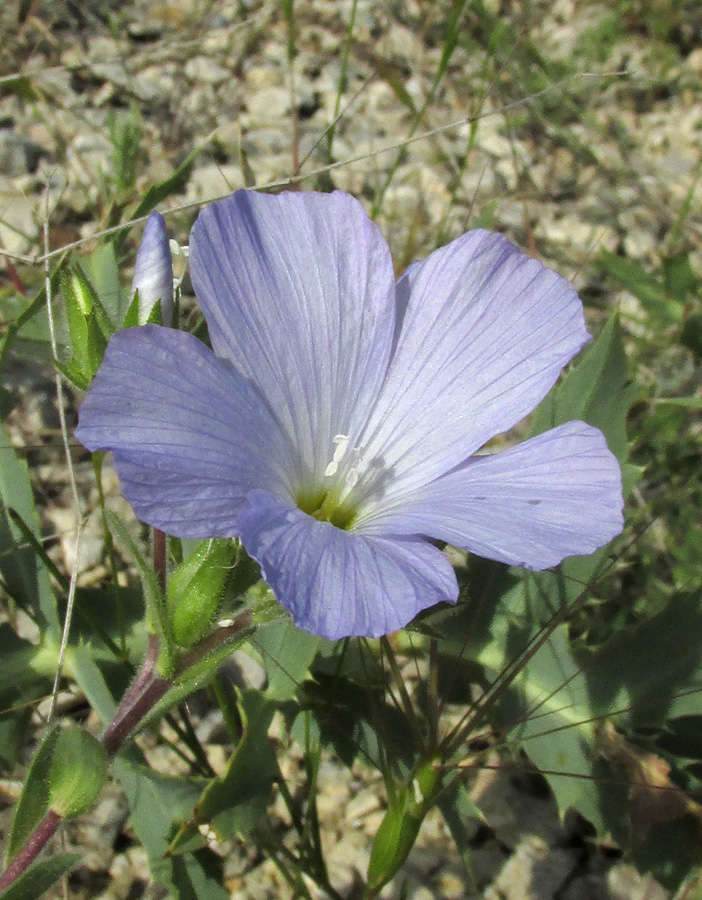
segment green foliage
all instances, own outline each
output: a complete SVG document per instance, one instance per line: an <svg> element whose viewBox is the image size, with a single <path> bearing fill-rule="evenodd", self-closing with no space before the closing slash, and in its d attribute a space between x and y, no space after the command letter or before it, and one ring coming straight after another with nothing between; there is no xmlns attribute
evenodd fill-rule
<svg viewBox="0 0 702 900"><path fill-rule="evenodd" d="M92 285L80 268L62 269L60 283L66 312L72 357L68 363L59 364L62 371L71 382L81 389L86 389L95 375L102 361L108 340L114 329Z"/></svg>
<svg viewBox="0 0 702 900"><path fill-rule="evenodd" d="M57 853L50 857L35 863L26 870L16 881L0 894L1 900L39 900L62 876L66 874L80 862L80 856L74 853Z"/></svg>
<svg viewBox="0 0 702 900"><path fill-rule="evenodd" d="M245 691L240 695L238 704L242 727L242 735L223 775L210 781L195 804L191 816L184 822L169 848L169 854L181 854L206 845L203 828L210 829L219 841L226 840L236 835L247 836L264 814L269 801L274 780L278 777L279 770L267 732L276 706L257 691Z"/></svg>
<svg viewBox="0 0 702 900"><path fill-rule="evenodd" d="M118 540L128 551L139 573L146 607L147 619L147 628L149 632L158 634L161 641L161 664L163 668L163 673L168 675L172 673L173 664L170 631L168 621L165 599L152 566L147 562L141 551L137 546L122 522L116 515L109 513L107 518L111 528L117 536Z"/></svg>
<svg viewBox="0 0 702 900"><path fill-rule="evenodd" d="M25 547L21 530L10 515L10 510L15 510L38 539L41 534L26 462L19 459L4 428L0 426L0 499L2 506L0 513L0 575L3 589L18 606L26 610L41 626L44 631L55 636L60 633L56 603L45 567L40 564L31 548Z"/></svg>
<svg viewBox="0 0 702 900"><path fill-rule="evenodd" d="M158 774L145 764L135 750L121 755L114 763L115 772L126 793L130 808L130 824L147 852L153 878L165 884L178 900L228 900L229 894L222 886L221 862L208 850L202 850L183 856L171 857L166 855L172 835L179 822L190 817L202 787L202 780Z"/></svg>
<svg viewBox="0 0 702 900"><path fill-rule="evenodd" d="M7 848L7 862L12 860L47 812L49 801L49 780L54 752L60 733L59 726L54 726L45 736L30 765L15 812Z"/></svg>
<svg viewBox="0 0 702 900"><path fill-rule="evenodd" d="M95 294L114 328L122 327L130 299L121 284L116 246L114 242L99 243L92 254L80 263L87 280L92 287Z"/></svg>
<svg viewBox="0 0 702 900"><path fill-rule="evenodd" d="M272 621L258 629L252 644L261 654L268 678L267 695L273 700L280 702L285 701L294 696L313 662L322 643L322 639L300 630L285 616Z"/></svg>
<svg viewBox="0 0 702 900"><path fill-rule="evenodd" d="M121 194L129 195L135 188L139 161L141 156L141 143L143 135L138 108L134 105L129 113L117 112L111 112L108 121L108 131L112 149L113 177L116 189Z"/></svg>
<svg viewBox="0 0 702 900"><path fill-rule="evenodd" d="M550 392L534 413L532 419L532 434L537 434L573 419L580 419L602 430L612 451L623 465L626 461L628 446L626 434L626 418L636 391L630 380L620 324L617 316L612 316L595 342L589 346L556 388Z"/></svg>

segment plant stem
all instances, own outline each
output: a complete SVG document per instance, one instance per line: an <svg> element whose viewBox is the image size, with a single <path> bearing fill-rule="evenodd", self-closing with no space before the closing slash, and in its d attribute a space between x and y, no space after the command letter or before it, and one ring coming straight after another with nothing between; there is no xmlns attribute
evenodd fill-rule
<svg viewBox="0 0 702 900"><path fill-rule="evenodd" d="M25 872L38 855L49 839L53 836L62 820L62 817L50 809L34 831L0 877L0 893L8 887L21 875Z"/></svg>
<svg viewBox="0 0 702 900"><path fill-rule="evenodd" d="M165 694L172 684L170 680L158 675L153 675L151 680L147 682L143 691L135 696L129 707L120 706L124 711L122 715L118 714L106 730L102 738L102 744L110 757L116 753L129 735L138 725L144 717Z"/></svg>
<svg viewBox="0 0 702 900"><path fill-rule="evenodd" d="M114 756L132 733L174 684L174 678L166 678L158 674L156 669L159 653L158 636L151 635L146 656L139 672L124 696L114 717L103 733L101 741L109 757ZM37 827L0 877L0 892L10 886L23 874L36 858L62 822L61 816L49 808ZM187 653L181 660L178 669L178 675L182 675L189 668L199 662L224 641L251 624L251 616L248 611L243 613L229 626L219 629Z"/></svg>

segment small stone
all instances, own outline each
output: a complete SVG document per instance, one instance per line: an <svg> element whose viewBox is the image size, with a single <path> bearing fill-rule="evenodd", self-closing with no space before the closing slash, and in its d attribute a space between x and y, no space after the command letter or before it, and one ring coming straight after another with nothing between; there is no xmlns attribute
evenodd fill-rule
<svg viewBox="0 0 702 900"><path fill-rule="evenodd" d="M31 248L39 232L38 211L33 200L18 191L8 190L0 190L0 248L10 253L19 254L27 253Z"/></svg>
<svg viewBox="0 0 702 900"><path fill-rule="evenodd" d="M659 243L655 236L651 232L642 230L636 230L626 234L623 241L625 253L632 259L644 259L649 257L656 249Z"/></svg>
<svg viewBox="0 0 702 900"><path fill-rule="evenodd" d="M162 25L158 22L151 19L146 20L129 22L127 26L127 32L132 39L136 41L153 41L158 39L161 35L163 31Z"/></svg>
<svg viewBox="0 0 702 900"><path fill-rule="evenodd" d="M649 876L642 876L632 866L620 865L613 868L608 874L607 879L611 900L669 900L670 895Z"/></svg>
<svg viewBox="0 0 702 900"><path fill-rule="evenodd" d="M243 173L240 166L232 164L219 165L213 164L198 167L193 172L188 183L187 196L188 201L207 201L225 195L245 186Z"/></svg>
<svg viewBox="0 0 702 900"><path fill-rule="evenodd" d="M702 75L702 47L696 47L688 56L686 62L688 67L698 74Z"/></svg>
<svg viewBox="0 0 702 900"><path fill-rule="evenodd" d="M35 172L42 156L46 155L46 151L39 145L8 128L0 128L0 174L13 177Z"/></svg>
<svg viewBox="0 0 702 900"><path fill-rule="evenodd" d="M459 900L464 896L465 888L465 879L458 876L455 872L445 871L439 877L439 888L441 892L441 896L448 900Z"/></svg>
<svg viewBox="0 0 702 900"><path fill-rule="evenodd" d="M557 896L577 863L577 859L573 851L559 848L551 849L540 839L531 837L522 841L503 867L495 880L485 893L485 900L531 900L535 897L542 898Z"/></svg>
<svg viewBox="0 0 702 900"><path fill-rule="evenodd" d="M257 122L265 125L274 119L284 118L290 111L291 105L291 98L290 91L283 87L272 87L261 90L247 98L247 109L250 122Z"/></svg>
<svg viewBox="0 0 702 900"><path fill-rule="evenodd" d="M232 78L232 74L229 70L218 64L208 57L201 56L197 56L185 63L185 73L187 77L193 81L214 85L218 85Z"/></svg>

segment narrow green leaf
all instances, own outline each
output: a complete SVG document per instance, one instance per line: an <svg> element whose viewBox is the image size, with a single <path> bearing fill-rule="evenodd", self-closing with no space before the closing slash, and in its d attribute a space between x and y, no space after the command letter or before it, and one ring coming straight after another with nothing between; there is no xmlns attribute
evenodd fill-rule
<svg viewBox="0 0 702 900"><path fill-rule="evenodd" d="M86 646L81 645L73 648L73 674L78 684L85 694L92 708L101 718L106 725L112 720L117 709L117 705L106 683L102 672L95 659L93 649L90 645Z"/></svg>
<svg viewBox="0 0 702 900"><path fill-rule="evenodd" d="M44 285L27 305L24 309L10 325L7 331L0 342L0 358L4 353L7 348L8 349L17 333L21 328L35 317L40 312L46 308L46 291ZM62 266L60 263L51 276L51 281L52 291L57 291L59 284L60 275L62 270Z"/></svg>
<svg viewBox="0 0 702 900"><path fill-rule="evenodd" d="M690 264L690 251L683 251L664 258L663 266L664 284L667 292L676 299L684 300L699 287L699 281Z"/></svg>
<svg viewBox="0 0 702 900"><path fill-rule="evenodd" d="M213 677L219 664L239 646L251 637L254 631L253 626L241 629L219 644L212 650L204 655L200 661L175 678L173 685L164 696L147 715L142 722L142 727L156 721L175 705L195 691L207 686Z"/></svg>
<svg viewBox="0 0 702 900"><path fill-rule="evenodd" d="M0 894L0 900L38 900L64 875L80 862L80 856L73 853L58 853L46 859L41 860L30 867L11 885Z"/></svg>
<svg viewBox="0 0 702 900"><path fill-rule="evenodd" d="M146 215L166 199L173 194L181 193L186 186L195 160L202 151L203 147L198 147L190 152L172 175L159 184L149 187L131 217L133 219L137 219Z"/></svg>
<svg viewBox="0 0 702 900"><path fill-rule="evenodd" d="M8 513L9 508L15 509L37 538L41 533L26 462L19 459L4 428L0 426L0 498L2 505L0 512L0 572L8 593L32 611L33 615L55 636L60 636L61 631L55 597L45 568L38 561L32 549L22 546L24 542L21 531Z"/></svg>
<svg viewBox="0 0 702 900"><path fill-rule="evenodd" d="M468 873L472 876L471 852L474 830L467 827L467 823L482 820L482 815L465 786L458 778L440 795L437 803Z"/></svg>
<svg viewBox="0 0 702 900"><path fill-rule="evenodd" d="M680 321L683 311L683 306L676 297L669 294L662 279L647 272L639 263L626 259L608 251L602 251L600 261L604 268L620 282L622 286L640 300L645 310L665 327Z"/></svg>
<svg viewBox="0 0 702 900"><path fill-rule="evenodd" d="M702 410L702 397L696 397L693 396L689 397L658 398L654 402L658 405L666 405L677 406L691 410Z"/></svg>
<svg viewBox="0 0 702 900"><path fill-rule="evenodd" d="M68 381L80 390L86 390L90 383L91 379L89 373L83 369L80 363L73 358L70 362L66 363L55 360L54 365L64 376Z"/></svg>
<svg viewBox="0 0 702 900"><path fill-rule="evenodd" d="M127 328L139 326L139 293L137 289L134 293L127 310L122 326L122 328Z"/></svg>

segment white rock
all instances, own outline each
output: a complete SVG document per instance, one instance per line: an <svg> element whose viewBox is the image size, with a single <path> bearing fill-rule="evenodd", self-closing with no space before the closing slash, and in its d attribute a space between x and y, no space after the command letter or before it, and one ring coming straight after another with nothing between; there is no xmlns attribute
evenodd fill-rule
<svg viewBox="0 0 702 900"><path fill-rule="evenodd" d="M209 57L201 56L196 56L186 62L184 69L186 76L193 81L215 85L218 85L232 78L232 72L217 63Z"/></svg>
<svg viewBox="0 0 702 900"><path fill-rule="evenodd" d="M247 118L250 124L256 123L263 126L273 120L287 116L291 108L291 98L290 91L285 87L271 87L260 90L248 97L246 102L248 114Z"/></svg>

